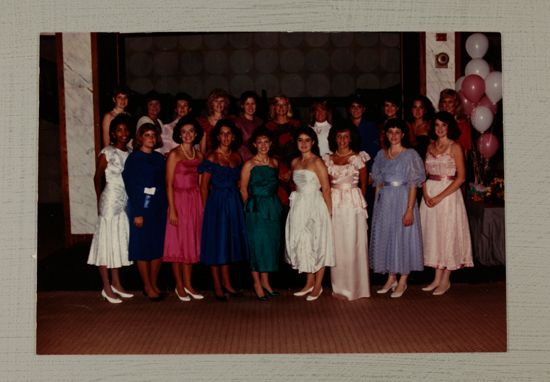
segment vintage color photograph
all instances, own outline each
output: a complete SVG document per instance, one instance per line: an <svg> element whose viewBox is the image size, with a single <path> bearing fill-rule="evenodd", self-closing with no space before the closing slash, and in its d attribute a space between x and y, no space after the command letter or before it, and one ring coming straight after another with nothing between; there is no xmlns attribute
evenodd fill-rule
<svg viewBox="0 0 550 382"><path fill-rule="evenodd" d="M108 33L45 33L40 36L37 307L36 353L47 355L76 354L258 354L507 352L505 231L504 224L505 193L501 37L499 32L474 32L286 32Z"/></svg>

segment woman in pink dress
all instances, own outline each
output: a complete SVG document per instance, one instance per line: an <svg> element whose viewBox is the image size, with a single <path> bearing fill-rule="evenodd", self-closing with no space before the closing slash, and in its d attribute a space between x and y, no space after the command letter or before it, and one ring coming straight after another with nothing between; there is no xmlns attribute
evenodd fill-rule
<svg viewBox="0 0 550 382"><path fill-rule="evenodd" d="M367 188L367 169L366 162L371 158L365 151L359 151L360 138L357 128L351 123L347 125L336 125L331 128L328 137L328 144L333 154L324 156L330 178L332 203L332 220L336 266L331 268L331 278L333 294L351 300L370 296L369 279L367 225L367 204L363 196Z"/></svg>
<svg viewBox="0 0 550 382"><path fill-rule="evenodd" d="M166 172L167 194L169 207L168 212L165 236L163 262L172 262L172 268L176 283L175 293L181 301L190 301L190 296L196 299L204 298L194 290L191 283L192 265L200 260L200 243L203 214L203 206L200 193L199 182L198 166L203 160L202 154L192 146L201 141L203 132L195 118L187 116L180 119L174 129L172 139L180 145L170 151L167 159Z"/></svg>
<svg viewBox="0 0 550 382"><path fill-rule="evenodd" d="M447 112L440 112L435 115L431 125L430 134L434 141L429 145L426 156L425 163L427 179L423 186L423 199L420 206L420 213L423 239L424 257L424 265L435 268L435 276L433 282L422 289L429 292L433 290L433 295L443 295L450 287L450 275L452 271L465 267L473 267L471 242L467 217L463 198L460 188L465 179L465 170L463 148L454 141L460 134L454 116Z"/></svg>

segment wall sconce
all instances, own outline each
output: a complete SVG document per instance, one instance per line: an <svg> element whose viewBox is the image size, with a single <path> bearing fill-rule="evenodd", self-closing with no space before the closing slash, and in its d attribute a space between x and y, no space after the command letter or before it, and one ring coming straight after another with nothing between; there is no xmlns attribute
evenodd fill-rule
<svg viewBox="0 0 550 382"><path fill-rule="evenodd" d="M435 56L435 67L438 68L448 68L449 59L449 55L447 53L443 52L439 53Z"/></svg>

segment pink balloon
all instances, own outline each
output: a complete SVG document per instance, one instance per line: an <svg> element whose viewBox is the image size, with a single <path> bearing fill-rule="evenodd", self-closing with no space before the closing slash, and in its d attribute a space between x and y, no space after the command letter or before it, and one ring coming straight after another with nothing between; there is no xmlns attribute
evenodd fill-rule
<svg viewBox="0 0 550 382"><path fill-rule="evenodd" d="M499 147L499 143L498 138L494 135L488 132L484 133L478 138L477 145L478 150L483 157L487 159L491 158L497 151Z"/></svg>
<svg viewBox="0 0 550 382"><path fill-rule="evenodd" d="M471 74L466 76L463 81L461 90L468 100L474 103L476 103L480 100L483 95L485 91L485 82L483 78L475 74Z"/></svg>
<svg viewBox="0 0 550 382"><path fill-rule="evenodd" d="M460 96L462 103L463 109L465 114L469 116L476 106L476 104L471 102L463 93L464 92L460 91L458 93Z"/></svg>
<svg viewBox="0 0 550 382"><path fill-rule="evenodd" d="M493 103L487 96L483 96L477 105L486 107L494 114L492 115L496 114L497 110L497 104Z"/></svg>

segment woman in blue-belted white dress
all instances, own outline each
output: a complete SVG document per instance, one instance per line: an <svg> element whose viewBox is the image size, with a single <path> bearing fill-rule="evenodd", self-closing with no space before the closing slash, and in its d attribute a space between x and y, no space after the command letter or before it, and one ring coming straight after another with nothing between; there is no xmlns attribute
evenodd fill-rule
<svg viewBox="0 0 550 382"><path fill-rule="evenodd" d="M387 121L384 126L385 149L380 150L375 157L372 169L373 184L376 188L376 192L371 231L370 252L369 250L371 268L377 273L388 273L388 278L383 288L376 292L382 294L392 290L391 297L396 298L401 297L407 288L407 278L410 272L423 270L422 239L419 213L416 198L417 188L421 186L425 179L424 167L421 159L415 150L407 148L408 128L402 120L395 118ZM401 274L398 282L396 274Z"/></svg>

